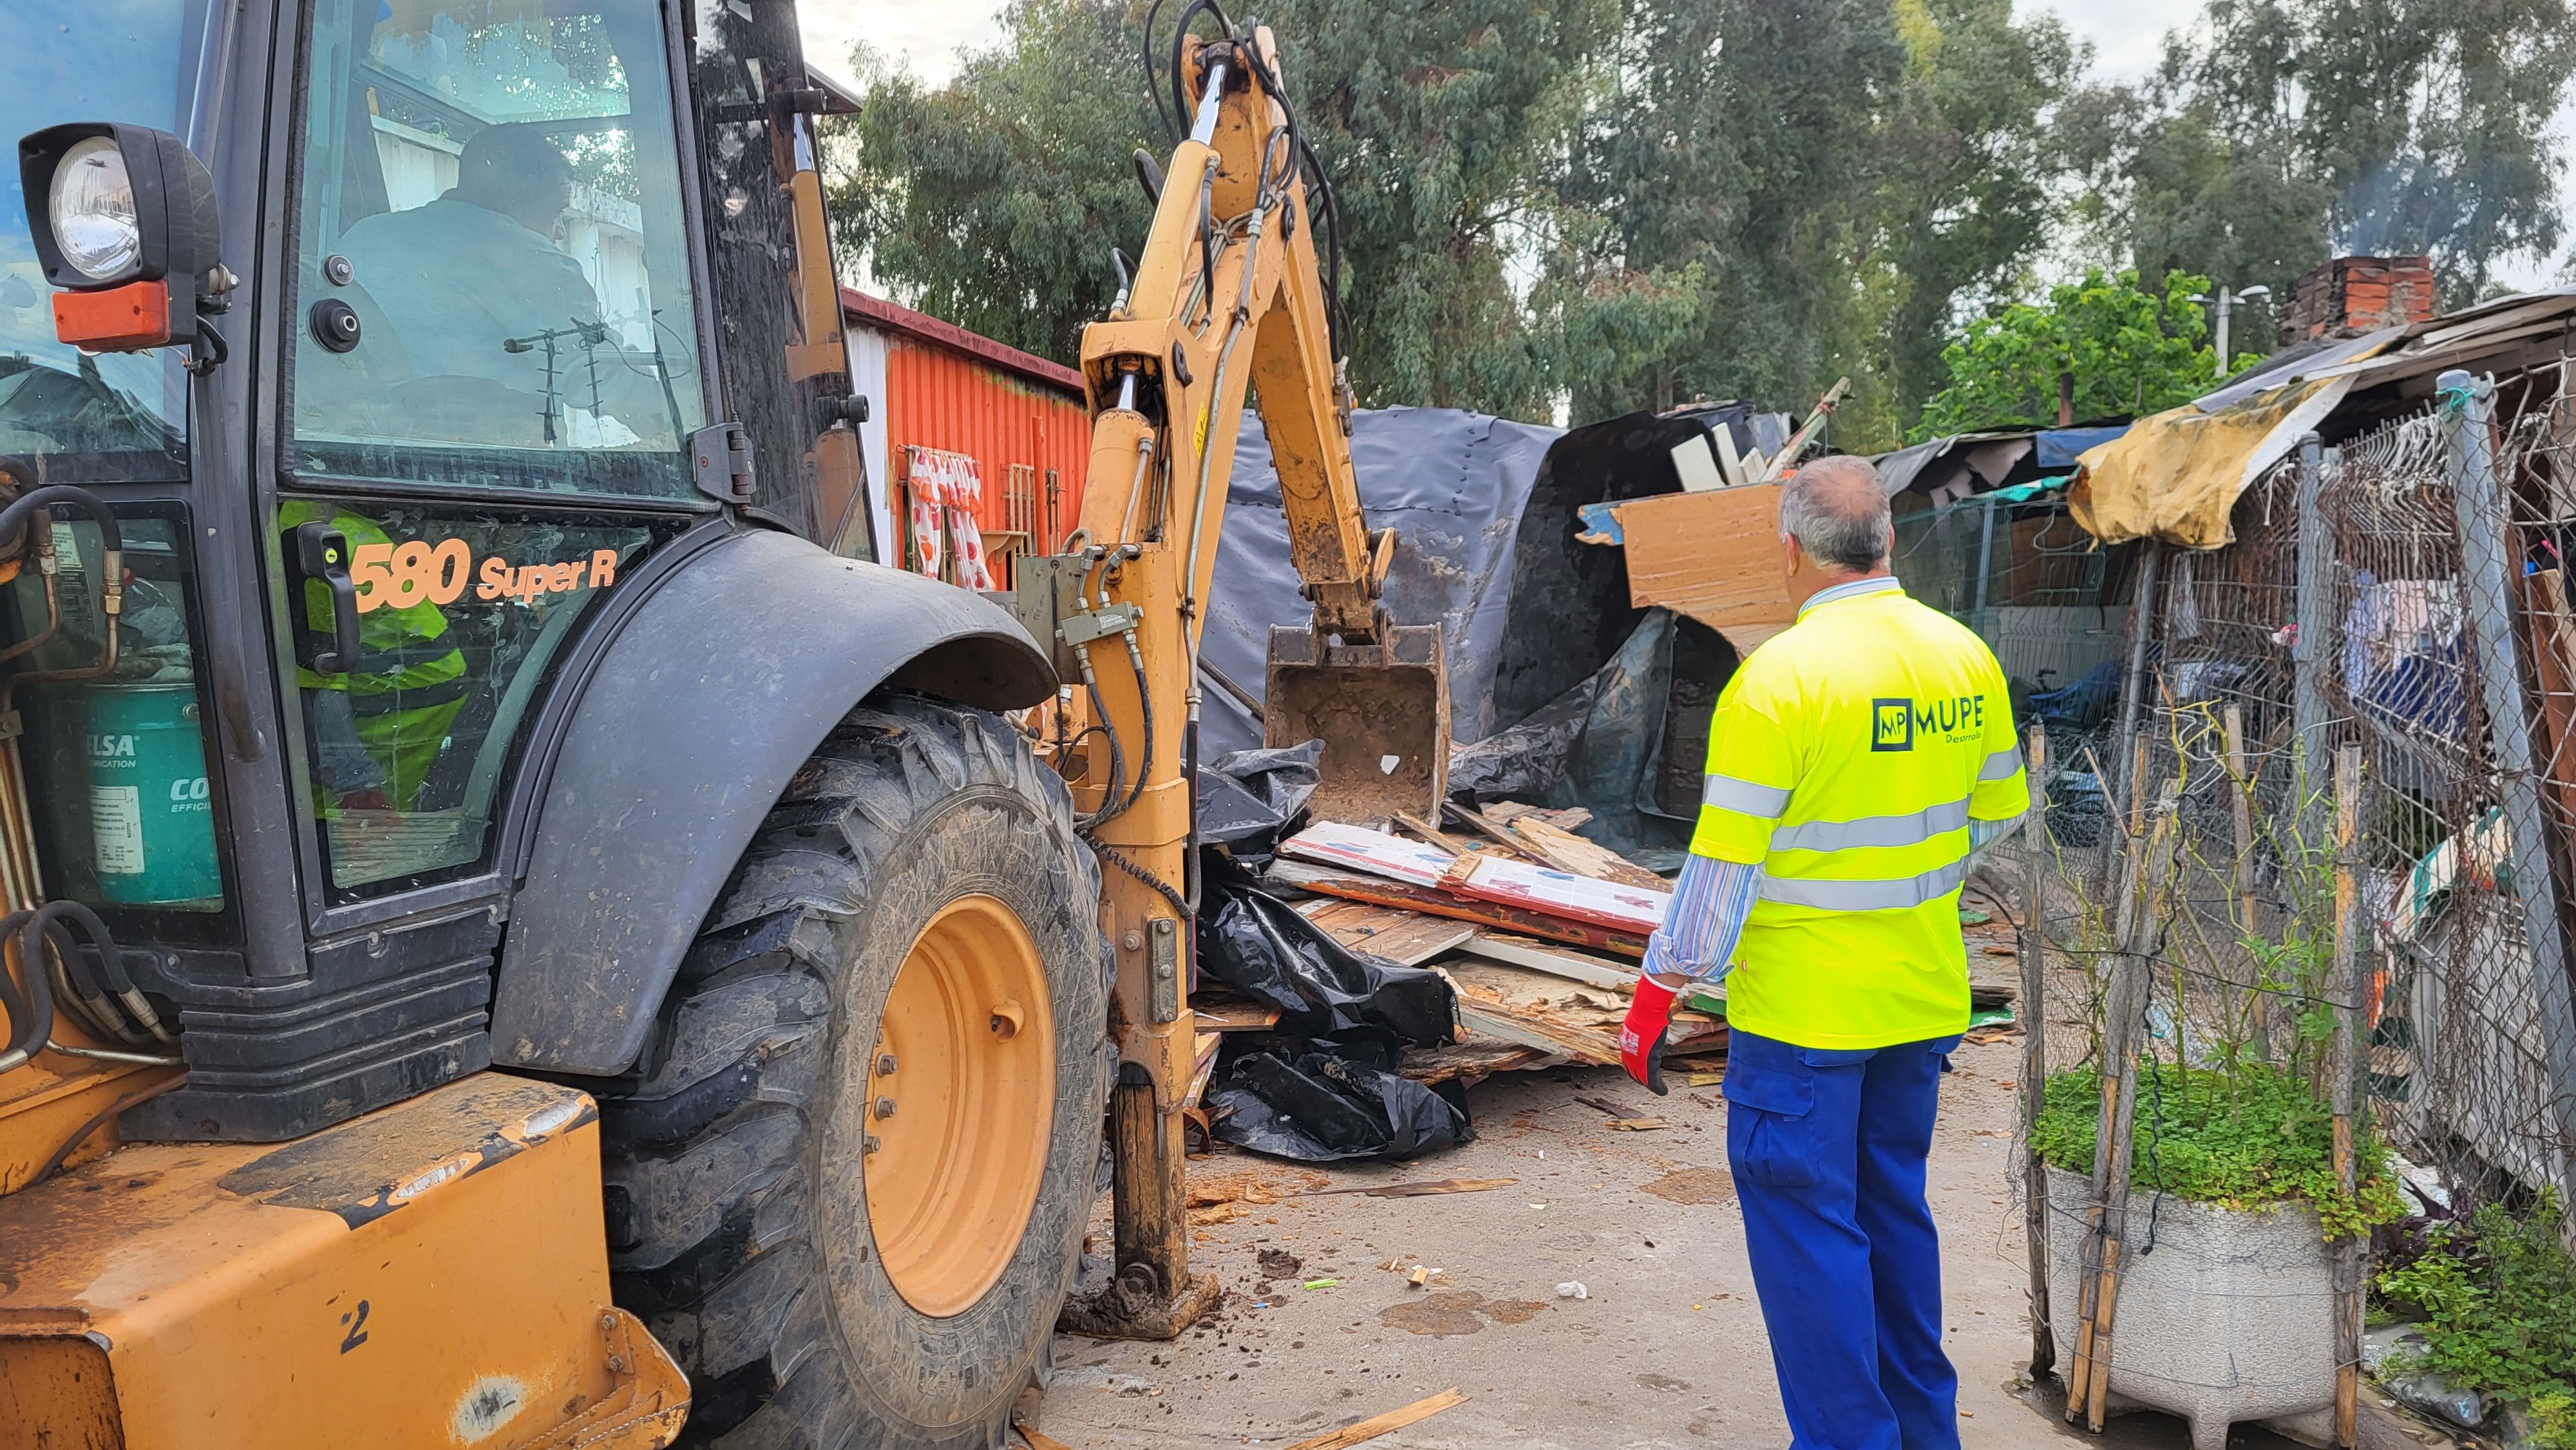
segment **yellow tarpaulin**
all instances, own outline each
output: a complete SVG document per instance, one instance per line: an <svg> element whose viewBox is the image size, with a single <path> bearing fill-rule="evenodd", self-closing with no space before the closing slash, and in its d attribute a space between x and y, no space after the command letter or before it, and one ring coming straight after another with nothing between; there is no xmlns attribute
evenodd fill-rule
<svg viewBox="0 0 2576 1450"><path fill-rule="evenodd" d="M2124 435L2081 454L2068 500L2076 522L2105 545L2153 536L2192 549L2215 549L2234 541L2230 515L2236 498L2332 411L2352 385L2348 376L2285 385L2211 414L2189 405L2138 421Z"/></svg>

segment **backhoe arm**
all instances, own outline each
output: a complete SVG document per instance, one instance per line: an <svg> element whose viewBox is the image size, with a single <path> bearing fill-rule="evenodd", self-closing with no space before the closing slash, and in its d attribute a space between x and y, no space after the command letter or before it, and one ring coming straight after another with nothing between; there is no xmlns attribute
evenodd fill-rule
<svg viewBox="0 0 2576 1450"><path fill-rule="evenodd" d="M1393 540L1365 529L1351 465L1349 395L1337 364L1303 148L1278 87L1278 52L1266 29L1182 44L1189 131L1161 172L1140 152L1139 173L1158 194L1152 230L1129 284L1107 319L1085 330L1082 361L1095 426L1079 527L1046 575L1068 687L1056 713L1055 760L1071 782L1086 834L1104 861L1104 914L1117 965L1112 1028L1122 1061L1113 1103L1117 1277L1110 1289L1067 1310L1067 1326L1095 1334L1167 1338L1213 1302L1215 1280L1188 1273L1182 1111L1202 1062L1187 1000L1198 897L1191 815L1200 698L1196 661L1246 395L1255 388L1281 485L1294 567L1313 606L1310 625L1275 630L1265 726L1274 745L1323 736L1328 783L1339 767L1400 784L1409 810L1431 809L1445 763L1447 715L1436 629L1394 629L1378 602ZM1423 741L1389 747L1376 723L1393 718ZM1373 687L1398 672L1418 681L1410 696Z"/></svg>

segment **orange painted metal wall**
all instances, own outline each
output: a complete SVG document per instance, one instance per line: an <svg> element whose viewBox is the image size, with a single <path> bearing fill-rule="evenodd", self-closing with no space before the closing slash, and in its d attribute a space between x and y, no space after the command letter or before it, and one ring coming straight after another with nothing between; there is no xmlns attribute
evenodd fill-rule
<svg viewBox="0 0 2576 1450"><path fill-rule="evenodd" d="M969 455L977 460L984 491L975 519L989 542L1007 527L1005 491L1012 464L1035 469L1033 549L1051 553L1076 526L1090 439L1089 418L1080 396L1038 383L990 363L898 332L887 337L886 386L887 441L891 474L898 484L904 479L904 450L911 444ZM1047 537L1046 474L1052 468L1058 480L1053 537Z"/></svg>

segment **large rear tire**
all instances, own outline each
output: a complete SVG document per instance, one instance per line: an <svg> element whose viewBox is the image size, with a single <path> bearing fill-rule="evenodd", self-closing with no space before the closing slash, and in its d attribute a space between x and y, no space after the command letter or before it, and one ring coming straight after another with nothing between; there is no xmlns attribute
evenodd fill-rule
<svg viewBox="0 0 2576 1450"><path fill-rule="evenodd" d="M1015 1397L1041 1373L1091 1205L1112 1059L1105 1032L1109 958L1098 929L1099 869L1076 835L1068 792L997 716L912 695L882 694L852 713L784 791L686 960L640 1074L600 1095L612 1268L618 1301L640 1315L691 1376L694 1407L681 1443L756 1450L985 1450L1002 1445Z"/></svg>

